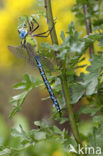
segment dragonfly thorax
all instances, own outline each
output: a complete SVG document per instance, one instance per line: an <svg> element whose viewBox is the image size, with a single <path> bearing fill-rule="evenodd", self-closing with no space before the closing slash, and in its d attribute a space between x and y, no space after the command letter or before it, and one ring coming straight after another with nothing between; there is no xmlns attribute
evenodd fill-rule
<svg viewBox="0 0 103 156"><path fill-rule="evenodd" d="M37 48L38 46L37 47L37 43L35 39L35 38L30 35L27 35L26 40L27 45L28 43L32 45L33 47ZM36 49L35 48L35 50L36 50Z"/></svg>
<svg viewBox="0 0 103 156"><path fill-rule="evenodd" d="M26 30L22 28L18 30L19 32L20 38L23 39L25 38L27 34L27 30Z"/></svg>

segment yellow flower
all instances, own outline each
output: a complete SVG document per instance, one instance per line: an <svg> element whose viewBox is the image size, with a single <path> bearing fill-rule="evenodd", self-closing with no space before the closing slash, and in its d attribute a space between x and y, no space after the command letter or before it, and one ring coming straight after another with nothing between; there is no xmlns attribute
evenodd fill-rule
<svg viewBox="0 0 103 156"><path fill-rule="evenodd" d="M62 152L58 150L54 152L52 156L63 156Z"/></svg>
<svg viewBox="0 0 103 156"><path fill-rule="evenodd" d="M80 67L77 71L77 75L80 75L81 72L88 73L87 69L86 71L87 66L89 66L90 65L89 56L88 52L82 56L82 58L85 57L85 60L79 63L78 62L78 66L87 65L85 67L81 68Z"/></svg>

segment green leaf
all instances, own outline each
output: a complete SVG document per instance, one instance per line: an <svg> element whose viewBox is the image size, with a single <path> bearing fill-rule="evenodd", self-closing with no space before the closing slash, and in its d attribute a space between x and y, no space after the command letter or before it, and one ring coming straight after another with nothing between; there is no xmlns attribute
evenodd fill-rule
<svg viewBox="0 0 103 156"><path fill-rule="evenodd" d="M53 129L54 133L58 134L62 134L62 132L57 126L53 126Z"/></svg>
<svg viewBox="0 0 103 156"><path fill-rule="evenodd" d="M41 80L35 78L30 75L26 74L24 75L24 79L23 81L18 83L14 85L14 89L21 90L23 90L23 92L19 94L12 97L11 96L10 103L13 107L13 110L11 112L9 117L10 119L13 118L16 113L17 112L21 111L22 107L23 102L24 104L25 99L30 91L35 87L37 87L41 85Z"/></svg>
<svg viewBox="0 0 103 156"><path fill-rule="evenodd" d="M40 121L36 121L35 120L34 125L39 126L41 125Z"/></svg>
<svg viewBox="0 0 103 156"><path fill-rule="evenodd" d="M74 84L74 85L71 89L71 104L73 104L77 103L84 94L85 90L84 86L78 84Z"/></svg>
<svg viewBox="0 0 103 156"><path fill-rule="evenodd" d="M103 150L103 138L102 140L103 132L103 125L102 124L100 125L96 128L96 126L93 130L92 135L88 136L89 144L90 146L97 147L101 147L101 150Z"/></svg>
<svg viewBox="0 0 103 156"><path fill-rule="evenodd" d="M16 107L14 108L13 109L10 113L9 118L12 119L14 117L16 113L20 111L20 108Z"/></svg>
<svg viewBox="0 0 103 156"><path fill-rule="evenodd" d="M66 118L62 117L60 121L60 124L65 124L63 123L68 122L68 118Z"/></svg>
<svg viewBox="0 0 103 156"><path fill-rule="evenodd" d="M14 107L10 114L9 118L11 118L9 119L13 118L16 113L17 112L18 112L22 109L22 105L26 97L31 90L31 88L27 91L25 91L18 95L11 98L10 102L13 107Z"/></svg>
<svg viewBox="0 0 103 156"><path fill-rule="evenodd" d="M72 43L70 47L70 52L75 53L73 52L81 53L82 49L83 50L85 43L80 41L75 41L77 42Z"/></svg>
<svg viewBox="0 0 103 156"><path fill-rule="evenodd" d="M98 116L93 117L93 122L102 123L103 121L103 116L102 115L98 115Z"/></svg>
<svg viewBox="0 0 103 156"><path fill-rule="evenodd" d="M11 152L11 150L7 148L3 149L1 152L0 150L0 155L2 156L6 154L10 154Z"/></svg>
<svg viewBox="0 0 103 156"><path fill-rule="evenodd" d="M39 141L42 140L46 139L46 133L44 132L36 132L34 135L35 140Z"/></svg>
<svg viewBox="0 0 103 156"><path fill-rule="evenodd" d="M93 77L91 81L89 81L89 83L87 84L86 91L86 95L91 95L97 93L97 90L98 80L95 76L94 79Z"/></svg>
<svg viewBox="0 0 103 156"><path fill-rule="evenodd" d="M63 41L65 38L64 32L62 30L60 36Z"/></svg>
<svg viewBox="0 0 103 156"><path fill-rule="evenodd" d="M37 83L40 84L40 80L36 80L36 78L34 78L30 75L26 74L24 76L24 80L14 85L14 88L20 90L18 89L22 89L27 90L34 87L34 85L35 87Z"/></svg>
<svg viewBox="0 0 103 156"><path fill-rule="evenodd" d="M100 106L99 108L94 106L83 105L78 112L79 114L83 114L81 113L86 114L91 114L91 116L97 115L95 114L102 109L101 108Z"/></svg>

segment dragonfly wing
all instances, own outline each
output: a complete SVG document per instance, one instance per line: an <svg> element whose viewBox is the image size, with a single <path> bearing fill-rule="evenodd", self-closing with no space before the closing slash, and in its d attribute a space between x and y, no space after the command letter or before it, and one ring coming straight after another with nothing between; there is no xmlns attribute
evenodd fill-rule
<svg viewBox="0 0 103 156"><path fill-rule="evenodd" d="M27 50L28 55L29 55L34 58L35 55L36 57L36 52L35 47L34 47L30 44L29 43L25 45L25 46Z"/></svg>
<svg viewBox="0 0 103 156"><path fill-rule="evenodd" d="M28 46L28 49L21 46L8 46L9 51L14 55L19 58L24 58L30 65L35 66L36 66L35 59L34 61L34 56L32 56L31 48L30 50Z"/></svg>
<svg viewBox="0 0 103 156"><path fill-rule="evenodd" d="M25 58L25 60L27 56L27 52L26 49L21 46L8 46L8 48L11 53L17 57L21 58Z"/></svg>
<svg viewBox="0 0 103 156"><path fill-rule="evenodd" d="M54 67L50 60L48 58L41 56L40 57L41 62L43 65L44 66L48 69L52 71L54 71Z"/></svg>
<svg viewBox="0 0 103 156"><path fill-rule="evenodd" d="M35 51L35 47L34 47L30 44L29 43L25 45L27 52L28 57L27 60L32 66L37 66L35 60L36 52Z"/></svg>
<svg viewBox="0 0 103 156"><path fill-rule="evenodd" d="M43 66L44 66L48 69L53 71L54 70L54 66L53 65L50 61L51 60L47 60L49 59L43 56L40 56L40 60ZM32 63L32 59L36 56L37 57L39 56L37 55L36 54L35 46L34 48L31 44L27 44L26 46L28 54L28 55L32 56L30 58Z"/></svg>

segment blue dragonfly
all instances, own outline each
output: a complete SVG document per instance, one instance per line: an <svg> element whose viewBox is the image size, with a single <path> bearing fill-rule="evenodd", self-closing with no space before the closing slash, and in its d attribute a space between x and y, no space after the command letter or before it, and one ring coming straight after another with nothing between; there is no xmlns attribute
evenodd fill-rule
<svg viewBox="0 0 103 156"><path fill-rule="evenodd" d="M33 67L37 66L39 70L41 76L47 89L50 96L56 108L60 115L61 117L61 110L58 102L53 92L46 75L41 62L41 57L37 54L38 50L37 47L37 43L34 37L48 37L50 33L53 30L48 31L38 34L33 34L33 33L37 28L38 30L39 25L37 21L32 17L28 22L28 20L26 21L27 23L23 25L26 27L28 23L29 29L30 30L27 30L23 27L18 30L21 40L21 45L19 46L8 46L8 48L12 54L13 53L16 56L20 58L23 58L27 60ZM33 28L34 26L33 21L37 24L38 25L34 28ZM33 20L34 21L30 20L33 19ZM49 34L46 34L47 33ZM45 34L47 35L44 35ZM44 59L45 61L45 58ZM47 59L46 60L47 62Z"/></svg>

